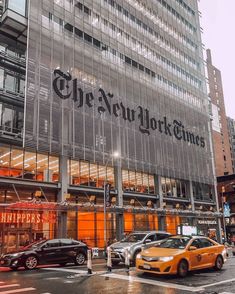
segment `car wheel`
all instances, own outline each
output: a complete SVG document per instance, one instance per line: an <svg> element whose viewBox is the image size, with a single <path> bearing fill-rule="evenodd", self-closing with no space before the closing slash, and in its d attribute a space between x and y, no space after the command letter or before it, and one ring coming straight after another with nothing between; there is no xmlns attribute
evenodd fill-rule
<svg viewBox="0 0 235 294"><path fill-rule="evenodd" d="M11 266L13 267L9 267L14 271L18 270L18 267L16 266Z"/></svg>
<svg viewBox="0 0 235 294"><path fill-rule="evenodd" d="M221 256L217 256L215 263L214 269L217 270L221 270L223 266L223 258Z"/></svg>
<svg viewBox="0 0 235 294"><path fill-rule="evenodd" d="M84 253L80 252L78 253L77 254L75 258L75 262L73 262L77 265L83 265L85 263L86 259L86 257Z"/></svg>
<svg viewBox="0 0 235 294"><path fill-rule="evenodd" d="M183 277L182 278L187 276L188 272L188 264L186 260L181 260L178 266L178 268L177 273L179 277Z"/></svg>
<svg viewBox="0 0 235 294"><path fill-rule="evenodd" d="M37 257L36 257L32 255L28 256L25 260L25 261L24 265L25 269L31 270L36 268L38 264L38 260Z"/></svg>

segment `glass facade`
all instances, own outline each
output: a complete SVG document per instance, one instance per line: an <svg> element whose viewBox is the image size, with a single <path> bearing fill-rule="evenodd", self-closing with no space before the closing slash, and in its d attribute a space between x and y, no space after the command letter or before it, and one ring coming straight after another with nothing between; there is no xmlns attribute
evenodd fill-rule
<svg viewBox="0 0 235 294"><path fill-rule="evenodd" d="M5 62L0 62L0 142L3 135L4 140L0 147L0 203L6 205L40 202L55 202L56 223L52 225L14 224L14 232L6 232L10 226L4 225L5 215L0 216L1 240L6 248L12 248L30 240L46 237L66 236L83 240L91 247L104 247L106 243L134 230L165 230L175 235L179 224L190 224L199 214L208 213L212 218L215 205L210 141L210 124L204 74L197 1L180 0L170 1L166 0L148 1L92 0L88 1L68 0L18 0L7 0L6 7L23 16L29 10L28 45L26 54L26 46L4 37L0 42L0 56ZM104 183L111 183L110 206L104 215ZM46 197L34 197L37 190L42 191ZM111 157L115 150L119 152L120 158ZM68 217L61 220L62 211ZM43 215L43 208L39 213Z"/></svg>
<svg viewBox="0 0 235 294"><path fill-rule="evenodd" d="M25 145L45 150L69 155L73 157L102 163L106 155L118 149L124 159L122 163L123 169L134 170L165 176L211 184L213 180L209 141L209 117L207 111L207 98L205 90L205 80L203 75L200 42L200 35L197 31L198 19L196 15L191 15L189 22L181 15L179 7L175 4L163 6L162 2L152 2L143 6L142 0L135 6L125 4L121 5L115 1L95 1L85 4L78 1L35 1L30 1L29 30L28 75L26 97ZM147 24L144 13L152 11L154 19ZM156 12L159 8L164 12L160 21ZM153 37L162 39L162 43L152 42ZM177 11L176 15L167 14L169 6L171 11ZM196 2L192 2L192 11L197 10ZM163 23L164 34L157 33ZM187 34L183 33L184 28L189 30ZM48 129L45 133L45 123ZM172 48L170 51L166 44ZM181 59L182 54L186 57ZM178 22L180 18L180 28Z"/></svg>

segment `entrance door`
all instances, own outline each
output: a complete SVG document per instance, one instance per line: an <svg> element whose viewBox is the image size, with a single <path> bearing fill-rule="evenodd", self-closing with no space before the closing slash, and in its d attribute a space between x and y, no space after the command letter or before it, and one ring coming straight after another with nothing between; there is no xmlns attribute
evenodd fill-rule
<svg viewBox="0 0 235 294"><path fill-rule="evenodd" d="M7 231L3 232L3 246L2 251L5 252L11 252L19 250L21 248L26 246L30 243L31 243L32 238L32 234L31 230L21 230L11 229L7 229Z"/></svg>

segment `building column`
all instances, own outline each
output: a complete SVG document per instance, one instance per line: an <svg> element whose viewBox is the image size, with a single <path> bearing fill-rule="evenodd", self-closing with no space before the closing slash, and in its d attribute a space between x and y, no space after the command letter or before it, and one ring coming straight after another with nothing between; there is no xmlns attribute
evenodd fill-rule
<svg viewBox="0 0 235 294"><path fill-rule="evenodd" d="M116 164L114 167L115 186L117 193L117 206L120 208L124 207L123 206L123 199L122 180L122 174L121 163L120 159L117 159ZM124 228L124 216L122 212L117 212L116 215L116 238L117 240L121 240L123 236Z"/></svg>
<svg viewBox="0 0 235 294"><path fill-rule="evenodd" d="M191 179L188 184L189 195L190 203L192 207L192 212L195 213L195 205L193 191L193 184ZM195 226L197 225L197 220L195 216L190 220L190 225Z"/></svg>
<svg viewBox="0 0 235 294"><path fill-rule="evenodd" d="M68 178L67 161L67 157L65 156L60 156L59 166L60 178L60 189L57 196L57 202L63 202L66 200L66 196L68 191ZM62 238L68 237L67 236L67 212L65 211L60 211L62 212L58 212L58 228L57 237Z"/></svg>
<svg viewBox="0 0 235 294"><path fill-rule="evenodd" d="M163 200L163 195L161 181L161 176L155 174L154 177L154 182L156 194L159 198L159 200L157 202L157 207L162 209L164 208L163 205L164 201ZM159 230L165 230L165 216L160 215L159 217L158 215L158 224Z"/></svg>

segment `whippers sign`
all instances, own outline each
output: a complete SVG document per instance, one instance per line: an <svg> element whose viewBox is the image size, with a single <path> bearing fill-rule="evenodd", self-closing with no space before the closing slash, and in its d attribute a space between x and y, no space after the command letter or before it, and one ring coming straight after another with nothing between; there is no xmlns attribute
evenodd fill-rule
<svg viewBox="0 0 235 294"><path fill-rule="evenodd" d="M117 104L112 93L106 92L101 88L99 88L97 97L93 92L86 92L80 87L79 87L77 78L73 79L70 73L63 73L60 69L55 69L54 72L53 88L58 97L63 100L69 99L73 100L77 108L81 108L85 106L90 108L97 107L97 112L101 114L107 112L111 115L117 118L120 118L131 123L138 121L139 126L138 129L143 134L150 135L152 131L157 131L168 136L174 136L177 140L186 142L204 148L205 146L205 139L201 136L185 130L185 127L182 122L175 119L170 123L165 115L162 119L157 119L154 117L150 117L150 110L139 105L134 110L126 106L121 102Z"/></svg>

